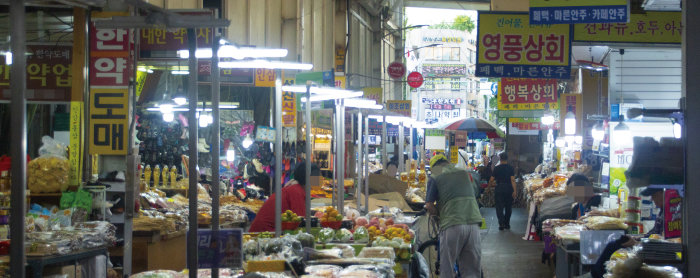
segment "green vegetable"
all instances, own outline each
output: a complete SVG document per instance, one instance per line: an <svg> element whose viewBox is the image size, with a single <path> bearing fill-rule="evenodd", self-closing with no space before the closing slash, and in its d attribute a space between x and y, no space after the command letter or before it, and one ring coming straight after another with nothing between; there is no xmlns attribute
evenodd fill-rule
<svg viewBox="0 0 700 278"><path fill-rule="evenodd" d="M323 228L319 233L317 238L319 242L324 243L324 244L330 242L333 238L335 234L334 230L330 228Z"/></svg>
<svg viewBox="0 0 700 278"><path fill-rule="evenodd" d="M300 242L303 247L314 248L315 243L315 239L313 235L307 233L303 233L303 232L296 235L296 239Z"/></svg>
<svg viewBox="0 0 700 278"><path fill-rule="evenodd" d="M350 231L344 228L342 228L335 233L335 238L341 242L345 243L348 242L349 242L353 235Z"/></svg>
<svg viewBox="0 0 700 278"><path fill-rule="evenodd" d="M355 242L358 243L367 243L369 239L369 233L367 229L367 228L360 226L355 231L353 237Z"/></svg>

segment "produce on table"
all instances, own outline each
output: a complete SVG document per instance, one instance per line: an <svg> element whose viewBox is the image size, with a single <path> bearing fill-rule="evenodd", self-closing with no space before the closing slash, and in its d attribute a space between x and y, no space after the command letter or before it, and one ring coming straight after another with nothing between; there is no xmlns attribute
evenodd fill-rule
<svg viewBox="0 0 700 278"><path fill-rule="evenodd" d="M345 243L349 242L352 238L353 234L348 230L344 228L339 230L335 233L335 238L339 241Z"/></svg>
<svg viewBox="0 0 700 278"><path fill-rule="evenodd" d="M366 227L361 226L356 228L354 234L353 233L353 238L355 243L367 243L369 240L369 232Z"/></svg>
<svg viewBox="0 0 700 278"><path fill-rule="evenodd" d="M359 217L355 219L355 226L366 227L369 225L369 222L366 217Z"/></svg>
<svg viewBox="0 0 700 278"><path fill-rule="evenodd" d="M66 190L68 186L69 161L63 157L49 156L47 157L40 157L30 161L27 166L27 173L28 177L27 184L29 190L33 193L42 193L61 192Z"/></svg>
<svg viewBox="0 0 700 278"><path fill-rule="evenodd" d="M313 235L306 233L300 232L302 233L297 234L296 237L303 247L314 248L315 243L315 239Z"/></svg>
<svg viewBox="0 0 700 278"><path fill-rule="evenodd" d="M284 222L289 222L300 223L302 220L302 218L300 217L295 213L290 210L286 210L281 216L281 221Z"/></svg>
<svg viewBox="0 0 700 278"><path fill-rule="evenodd" d="M320 219L321 222L333 222L342 221L343 217L343 215L339 213L336 209L332 207L327 207L329 208L326 208L322 216Z"/></svg>
<svg viewBox="0 0 700 278"><path fill-rule="evenodd" d="M329 228L324 228L320 230L317 237L318 242L324 243L324 244L329 242L334 238L335 232L333 229Z"/></svg>

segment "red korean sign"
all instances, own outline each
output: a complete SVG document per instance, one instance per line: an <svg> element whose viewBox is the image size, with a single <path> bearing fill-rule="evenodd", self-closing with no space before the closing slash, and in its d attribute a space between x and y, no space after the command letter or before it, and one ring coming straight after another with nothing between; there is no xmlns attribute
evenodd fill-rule
<svg viewBox="0 0 700 278"><path fill-rule="evenodd" d="M559 109L558 92L558 85L556 80L552 79L542 79L502 78L498 87L498 110L540 110L545 109L546 104L549 104L549 109Z"/></svg>
<svg viewBox="0 0 700 278"><path fill-rule="evenodd" d="M178 58L177 53L178 50L184 50L188 49L188 30L183 28L169 29L161 29L153 28L151 29L144 29L140 30L139 39L139 59L173 59ZM214 33L211 28L199 28L195 29L198 48L211 48ZM213 15L213 11L209 10L203 10L201 11L175 11L175 13L182 15L196 16L207 15Z"/></svg>
<svg viewBox="0 0 700 278"><path fill-rule="evenodd" d="M402 77L406 74L406 67L403 63L399 62L393 62L387 67L387 72L390 77L394 79L398 79Z"/></svg>
<svg viewBox="0 0 700 278"><path fill-rule="evenodd" d="M26 81L28 100L54 101L70 101L71 80L72 46L68 45L58 45L54 44L27 45L26 51L31 54L27 56L27 74ZM0 59L0 92L1 90L0 99L10 99L10 71L11 65L5 65L5 59Z"/></svg>
<svg viewBox="0 0 700 278"><path fill-rule="evenodd" d="M129 62L129 58L131 45L129 40L130 36L129 31L125 29L96 29L94 22L103 18L110 18L111 16L128 15L127 13L93 13L93 20L91 23L90 42L89 77L91 87L128 87L131 74L132 63Z"/></svg>
<svg viewBox="0 0 700 278"><path fill-rule="evenodd" d="M423 75L421 73L417 72L412 72L408 75L407 80L408 85L412 87L413 88L417 88L421 87L424 81Z"/></svg>

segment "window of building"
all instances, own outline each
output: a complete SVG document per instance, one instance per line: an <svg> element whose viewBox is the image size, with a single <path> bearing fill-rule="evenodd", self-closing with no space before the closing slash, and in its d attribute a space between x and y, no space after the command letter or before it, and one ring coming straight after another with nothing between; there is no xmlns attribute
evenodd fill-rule
<svg viewBox="0 0 700 278"><path fill-rule="evenodd" d="M426 49L426 56L425 56L427 60L440 61L460 61L460 47L431 47Z"/></svg>

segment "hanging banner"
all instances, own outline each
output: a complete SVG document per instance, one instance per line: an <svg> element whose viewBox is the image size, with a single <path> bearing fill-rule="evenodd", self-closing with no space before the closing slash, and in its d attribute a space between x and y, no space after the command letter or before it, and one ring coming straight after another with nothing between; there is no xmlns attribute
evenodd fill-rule
<svg viewBox="0 0 700 278"><path fill-rule="evenodd" d="M499 110L540 110L545 109L546 104L549 104L549 109L559 109L558 98L558 85L555 79L504 78L502 78L498 84L498 91L497 101Z"/></svg>
<svg viewBox="0 0 700 278"><path fill-rule="evenodd" d="M586 23L623 23L628 22L629 14L629 10L627 0L588 0L584 1L564 0L530 0L530 4L529 15L531 20L531 24L563 24Z"/></svg>
<svg viewBox="0 0 700 278"><path fill-rule="evenodd" d="M129 53L133 47L130 42L131 32L126 29L96 29L94 23L95 21L107 19L113 16L128 16L127 12L93 12L92 17L90 37L90 53L89 64L90 96L88 136L89 154L118 155L127 155L129 116L129 83L133 74L133 58Z"/></svg>
<svg viewBox="0 0 700 278"><path fill-rule="evenodd" d="M345 66L346 52L344 47L336 47L335 56L335 72L345 73Z"/></svg>
<svg viewBox="0 0 700 278"><path fill-rule="evenodd" d="M576 119L576 135L582 135L583 110L582 105L582 94L562 94L561 98L560 115L560 120L561 130L566 130L566 125L564 120L566 115L569 111L575 115Z"/></svg>
<svg viewBox="0 0 700 278"><path fill-rule="evenodd" d="M677 190L668 189L664 193L664 237L668 239L669 238L676 238L681 237L682 233L682 199Z"/></svg>
<svg viewBox="0 0 700 278"><path fill-rule="evenodd" d="M72 101L70 108L70 125L69 129L70 131L69 162L70 166L69 171L69 184L74 185L79 185L82 178L82 159L83 159L81 143L83 111L83 101Z"/></svg>
<svg viewBox="0 0 700 278"><path fill-rule="evenodd" d="M629 23L620 23L614 24L604 23L574 24L574 35L573 40L576 42L612 42L635 43L649 43L680 44L682 39L682 33L683 29L681 12L647 12L643 14L632 14Z"/></svg>
<svg viewBox="0 0 700 278"><path fill-rule="evenodd" d="M528 13L502 13L478 12L478 34L476 76L481 77L542 78L570 79L571 46L571 30L570 25L530 25Z"/></svg>
<svg viewBox="0 0 700 278"><path fill-rule="evenodd" d="M26 51L28 54L26 60L27 70L26 79L27 99L37 101L71 101L71 91L72 75L71 71L72 55L72 45L58 45L54 43L50 44L26 45ZM10 65L5 64L6 59L0 59L0 99L8 100L11 98L10 85Z"/></svg>
<svg viewBox="0 0 700 278"><path fill-rule="evenodd" d="M256 81L256 76L255 76L257 69L242 69L220 68L220 73L219 80L221 84L232 85L254 85ZM207 84L211 82L211 60L208 59L204 60L200 59L198 62L198 82L200 83ZM221 58L222 62L234 60L230 58ZM265 80L265 78L261 76L261 80ZM274 85L274 76L273 78L273 87Z"/></svg>
<svg viewBox="0 0 700 278"><path fill-rule="evenodd" d="M126 155L128 140L128 119L129 115L128 106L128 88L96 88L92 87L90 91L89 137L89 146L90 154L115 155Z"/></svg>
<svg viewBox="0 0 700 278"><path fill-rule="evenodd" d="M319 86L335 87L335 75L333 71L316 72L296 73L296 84L302 85L306 85L307 81L311 81L315 83Z"/></svg>
<svg viewBox="0 0 700 278"><path fill-rule="evenodd" d="M384 103L383 98L383 89L380 87L368 87L362 89L364 93L363 96L364 98L373 100L377 101L377 104L382 104Z"/></svg>
<svg viewBox="0 0 700 278"><path fill-rule="evenodd" d="M450 146L450 160L451 164L457 164L459 161L459 148L456 146Z"/></svg>
<svg viewBox="0 0 700 278"><path fill-rule="evenodd" d="M400 114L407 117L411 117L411 101L409 100L387 100L386 105L387 110Z"/></svg>
<svg viewBox="0 0 700 278"><path fill-rule="evenodd" d="M283 91L282 94L282 122L284 127L297 127L297 99L295 93L291 92ZM283 83L285 86L290 85L294 85L295 81L295 78L290 78L286 77L283 79Z"/></svg>

